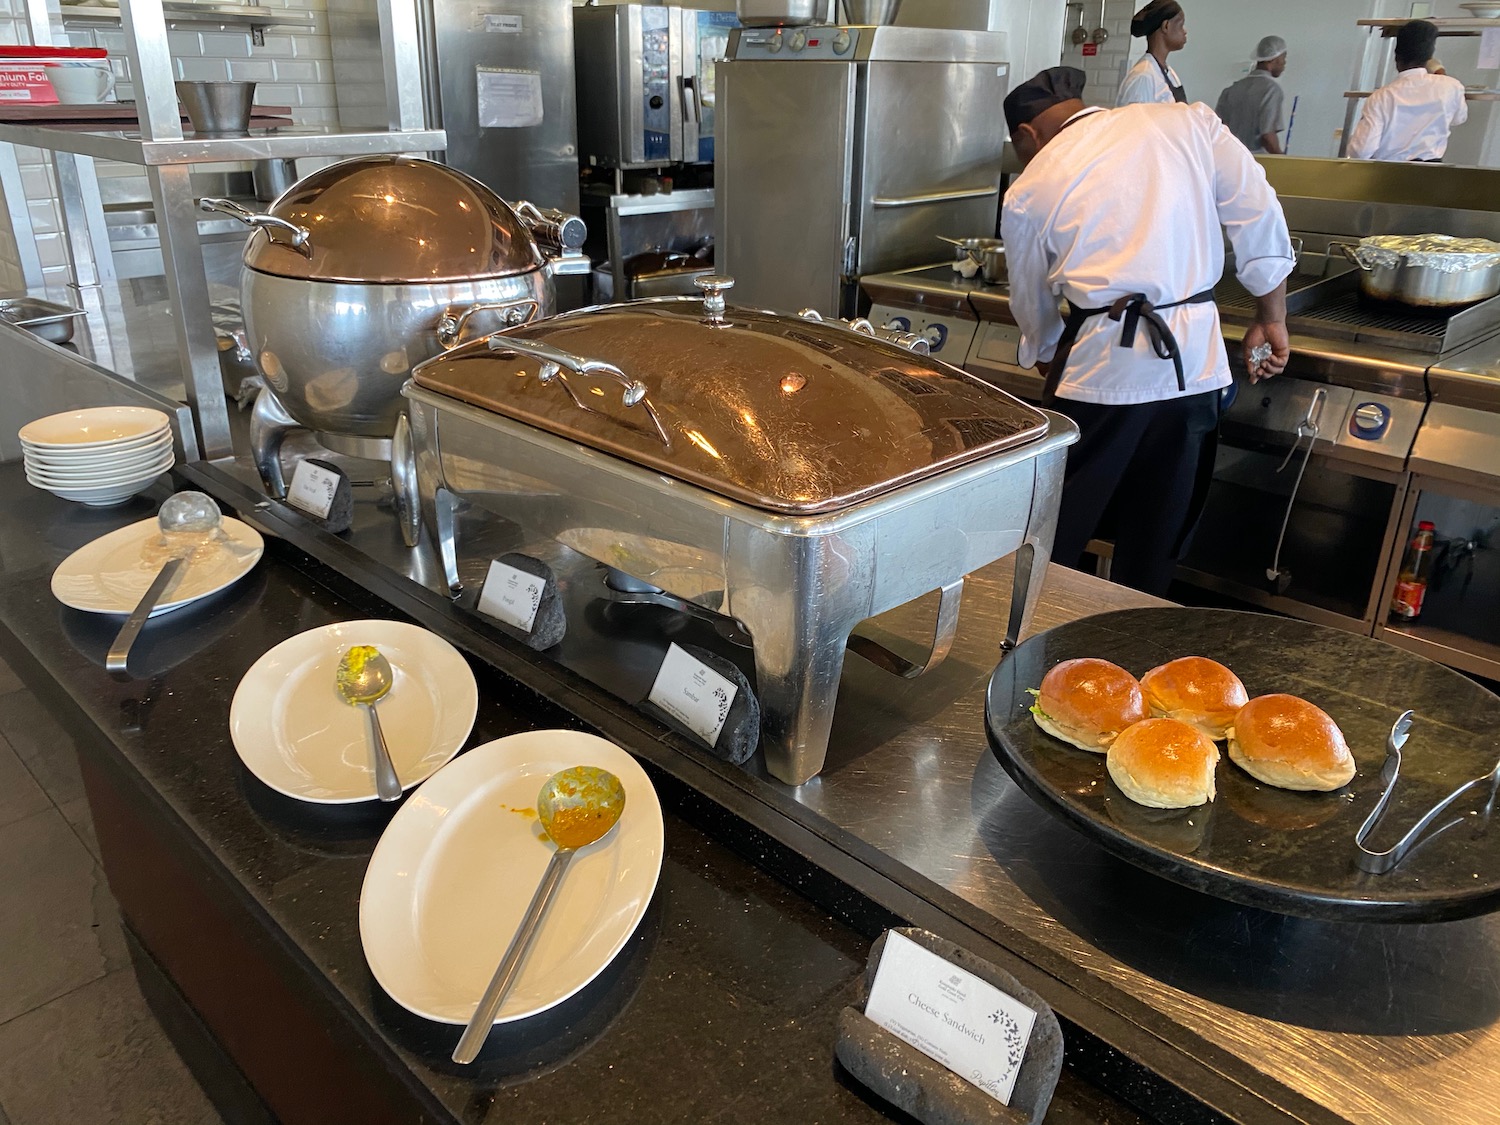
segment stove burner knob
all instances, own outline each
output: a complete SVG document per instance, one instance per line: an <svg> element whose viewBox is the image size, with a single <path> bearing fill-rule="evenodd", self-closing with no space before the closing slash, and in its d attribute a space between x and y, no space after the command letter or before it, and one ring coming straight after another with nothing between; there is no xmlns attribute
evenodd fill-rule
<svg viewBox="0 0 1500 1125"><path fill-rule="evenodd" d="M1372 441L1383 437L1390 425L1391 415L1389 408L1379 403L1367 402L1358 405L1352 414L1349 427L1351 436Z"/></svg>
<svg viewBox="0 0 1500 1125"><path fill-rule="evenodd" d="M782 50L783 44L783 32L777 31L771 38L768 44L768 48L771 53L778 53Z"/></svg>
<svg viewBox="0 0 1500 1125"><path fill-rule="evenodd" d="M838 55L843 55L849 50L852 44L852 38L847 30L840 29L832 40L834 53Z"/></svg>
<svg viewBox="0 0 1500 1125"><path fill-rule="evenodd" d="M895 316L890 319L886 326L903 332L909 332L911 329L911 324L908 318L900 316Z"/></svg>
<svg viewBox="0 0 1500 1125"><path fill-rule="evenodd" d="M795 52L800 52L807 46L807 37L805 32L799 31L794 34L790 44L791 49Z"/></svg>

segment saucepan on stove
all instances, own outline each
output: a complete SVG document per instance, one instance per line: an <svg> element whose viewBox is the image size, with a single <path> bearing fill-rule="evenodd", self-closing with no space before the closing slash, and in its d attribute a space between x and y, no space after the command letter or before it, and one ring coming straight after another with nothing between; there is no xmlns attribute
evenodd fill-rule
<svg viewBox="0 0 1500 1125"><path fill-rule="evenodd" d="M1328 251L1341 253L1359 268L1361 293L1366 297L1432 309L1458 308L1500 294L1500 243L1481 238L1461 238L1440 234L1380 235L1362 238L1357 245L1331 240Z"/></svg>
<svg viewBox="0 0 1500 1125"><path fill-rule="evenodd" d="M995 238L953 238L937 236L943 241L955 246L955 259L959 261L970 260L979 266L984 281L991 284L1000 284L1008 279L1005 252L1002 240Z"/></svg>

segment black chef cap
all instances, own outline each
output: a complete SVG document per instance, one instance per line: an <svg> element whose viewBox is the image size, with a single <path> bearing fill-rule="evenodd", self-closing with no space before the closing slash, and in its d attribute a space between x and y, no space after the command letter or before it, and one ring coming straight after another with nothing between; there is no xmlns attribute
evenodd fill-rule
<svg viewBox="0 0 1500 1125"><path fill-rule="evenodd" d="M1151 0L1133 16L1130 27L1131 37L1147 37L1168 21L1182 13L1182 7L1176 0Z"/></svg>
<svg viewBox="0 0 1500 1125"><path fill-rule="evenodd" d="M1007 95L1003 103L1004 113L1009 130L1013 136L1019 125L1027 123L1049 108L1067 101L1081 98L1086 81L1086 73L1075 67L1059 66L1044 70L1018 86Z"/></svg>
<svg viewBox="0 0 1500 1125"><path fill-rule="evenodd" d="M1434 55L1439 33L1437 25L1425 20L1413 20L1401 27L1396 36L1395 55L1399 61L1415 64L1424 64Z"/></svg>

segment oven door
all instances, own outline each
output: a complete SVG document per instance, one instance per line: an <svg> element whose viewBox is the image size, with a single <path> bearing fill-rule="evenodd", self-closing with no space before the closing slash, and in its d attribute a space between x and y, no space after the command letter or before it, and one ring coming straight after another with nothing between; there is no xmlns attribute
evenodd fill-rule
<svg viewBox="0 0 1500 1125"><path fill-rule="evenodd" d="M1381 609L1387 560L1398 535L1409 479L1403 463L1422 417L1424 404L1296 379L1279 378L1253 386L1240 377L1226 393L1216 466L1204 513L1179 567L1180 580L1247 603L1316 622L1369 633Z"/></svg>

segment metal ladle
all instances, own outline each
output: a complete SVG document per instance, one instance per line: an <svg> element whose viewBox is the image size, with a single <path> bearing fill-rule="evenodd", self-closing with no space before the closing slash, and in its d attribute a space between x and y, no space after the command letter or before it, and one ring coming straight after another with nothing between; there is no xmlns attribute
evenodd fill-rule
<svg viewBox="0 0 1500 1125"><path fill-rule="evenodd" d="M1077 0L1076 5L1071 3L1067 6L1071 8L1076 6L1078 11L1078 25L1073 28L1070 36L1072 44L1076 46L1084 44L1088 38L1088 32L1085 26L1085 5L1084 0Z"/></svg>
<svg viewBox="0 0 1500 1125"><path fill-rule="evenodd" d="M606 837L618 822L625 806L625 790L616 776L600 767L578 766L555 773L544 783L536 802L541 826L556 848L518 928L482 996L451 1057L455 1063L471 1063L481 1050L502 1004L518 976L518 970L576 852Z"/></svg>
<svg viewBox="0 0 1500 1125"><path fill-rule="evenodd" d="M1109 31L1104 25L1106 10L1107 0L1101 0L1101 11L1099 24L1095 29L1089 39L1093 44L1100 45L1104 44L1109 38Z"/></svg>

